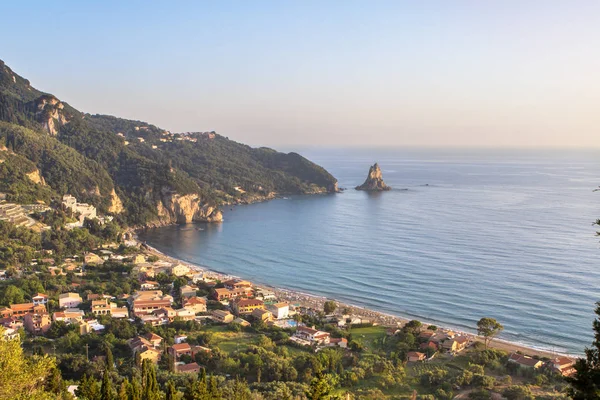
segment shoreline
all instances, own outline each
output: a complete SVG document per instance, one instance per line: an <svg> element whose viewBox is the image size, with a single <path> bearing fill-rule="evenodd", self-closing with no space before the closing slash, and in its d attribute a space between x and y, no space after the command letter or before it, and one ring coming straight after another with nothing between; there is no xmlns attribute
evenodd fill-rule
<svg viewBox="0 0 600 400"><path fill-rule="evenodd" d="M272 291L279 300L304 307L319 310L323 310L323 303L328 300L334 300L339 309L349 308L353 317L369 320L372 323L386 327L401 327L411 319L374 310L361 306L351 304L310 293L301 292L297 290L277 287L259 282L253 282L259 287ZM557 356L567 356L575 359L580 356L552 350L495 337L490 344L490 348L507 351L508 353L517 351L530 356L553 358ZM158 256L163 261L174 263L180 263L195 271L208 273L220 280L224 280L243 277L232 275L222 271L218 271L206 266L200 265L171 256L162 252L149 244L140 242L137 231L133 231L133 240L139 246L144 244L148 253ZM484 342L477 334L446 326L438 326L438 330L447 332L451 331L471 338L477 341ZM425 325L435 324L421 319L417 319Z"/></svg>

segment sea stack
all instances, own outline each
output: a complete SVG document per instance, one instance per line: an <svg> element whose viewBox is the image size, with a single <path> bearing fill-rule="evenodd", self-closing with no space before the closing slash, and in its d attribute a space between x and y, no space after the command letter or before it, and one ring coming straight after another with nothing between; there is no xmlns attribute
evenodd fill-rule
<svg viewBox="0 0 600 400"><path fill-rule="evenodd" d="M370 167L368 177L362 185L356 187L355 190L374 191L386 191L391 189L391 187L387 186L383 180L382 175L380 168L376 162L374 165Z"/></svg>

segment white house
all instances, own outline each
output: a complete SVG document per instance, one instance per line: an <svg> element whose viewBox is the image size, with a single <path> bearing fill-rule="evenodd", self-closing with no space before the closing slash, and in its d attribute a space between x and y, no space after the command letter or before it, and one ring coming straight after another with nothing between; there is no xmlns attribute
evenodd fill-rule
<svg viewBox="0 0 600 400"><path fill-rule="evenodd" d="M289 304L287 303L281 302L275 304L269 305L267 306L267 310L271 311L271 312L276 319L285 319L289 318Z"/></svg>
<svg viewBox="0 0 600 400"><path fill-rule="evenodd" d="M78 293L64 293L59 295L59 307L62 308L74 308L78 306L82 301L82 299Z"/></svg>

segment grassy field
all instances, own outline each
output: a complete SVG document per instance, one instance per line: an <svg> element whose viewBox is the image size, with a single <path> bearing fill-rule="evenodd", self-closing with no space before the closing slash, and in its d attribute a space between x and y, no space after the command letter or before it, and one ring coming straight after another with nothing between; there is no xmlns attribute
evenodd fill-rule
<svg viewBox="0 0 600 400"><path fill-rule="evenodd" d="M207 327L205 331L212 333L212 342L223 351L229 353L239 350L244 350L254 342L256 335L243 332L234 332L229 330L227 326L218 326L216 325Z"/></svg>
<svg viewBox="0 0 600 400"><path fill-rule="evenodd" d="M374 351L378 348L380 348L387 338L386 331L386 327L376 326L367 327L353 328L351 330L352 338L358 342L363 346L366 351Z"/></svg>

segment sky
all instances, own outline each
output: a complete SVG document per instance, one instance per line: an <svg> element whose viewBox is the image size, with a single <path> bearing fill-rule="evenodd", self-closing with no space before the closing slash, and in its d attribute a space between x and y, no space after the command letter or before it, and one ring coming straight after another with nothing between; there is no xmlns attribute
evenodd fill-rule
<svg viewBox="0 0 600 400"><path fill-rule="evenodd" d="M600 1L506 0L466 1L343 0L221 1L53 1L12 1L2 5L0 58L17 73L30 80L34 87L53 94L83 112L107 114L150 122L173 132L214 130L223 135L253 145L278 147L409 146L452 147L600 147Z"/></svg>

